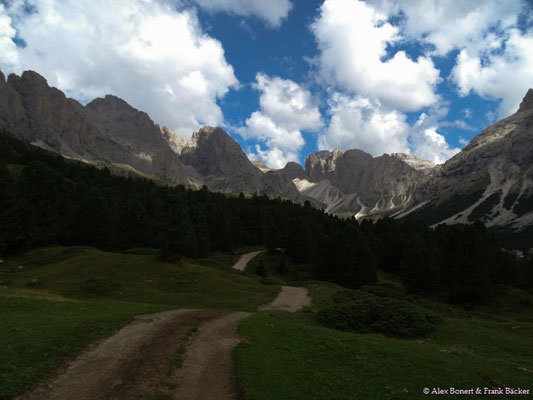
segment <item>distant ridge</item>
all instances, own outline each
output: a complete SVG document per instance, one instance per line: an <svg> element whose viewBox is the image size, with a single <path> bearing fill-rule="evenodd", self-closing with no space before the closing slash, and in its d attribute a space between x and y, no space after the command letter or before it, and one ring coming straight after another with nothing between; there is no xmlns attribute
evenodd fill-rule
<svg viewBox="0 0 533 400"><path fill-rule="evenodd" d="M462 151L442 165L436 166L412 155L396 153L375 157L359 149L322 151L307 156L304 170L298 163L288 163L284 169L274 170L256 161L250 161L237 143L224 130L214 127L204 127L195 132L189 141L152 121L147 114L132 107L122 99L110 95L96 99L84 106L49 85L45 79L34 71L25 71L20 77L13 74L6 78L0 71L0 129L36 145L72 158L109 166L115 173L130 174L135 173L171 184L182 184L196 189L204 185L213 191L266 195L302 202L307 201L327 212L346 217L367 218L414 216L430 223L468 223L479 219L488 225L517 229L533 226L533 89L529 90L515 114L488 127L471 141Z"/></svg>

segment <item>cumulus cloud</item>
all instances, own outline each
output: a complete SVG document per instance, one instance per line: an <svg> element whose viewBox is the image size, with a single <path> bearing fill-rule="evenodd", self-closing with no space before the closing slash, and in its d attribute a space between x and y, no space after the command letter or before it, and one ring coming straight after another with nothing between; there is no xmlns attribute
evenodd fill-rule
<svg viewBox="0 0 533 400"><path fill-rule="evenodd" d="M292 8L292 3L288 0L202 0L191 0L208 11L218 12L219 11L226 12L241 16L254 16L263 19L270 27L278 28L287 17Z"/></svg>
<svg viewBox="0 0 533 400"><path fill-rule="evenodd" d="M329 104L330 122L324 134L319 137L318 145L319 149L331 149L338 148L343 150L355 148L362 149L377 157L386 152L399 152L408 153L409 149L407 141L409 126L406 122L406 115L394 110L385 110L377 103L361 97L351 97L338 93L334 93Z"/></svg>
<svg viewBox="0 0 533 400"><path fill-rule="evenodd" d="M447 56L454 50L459 51L450 79L456 84L460 95L465 96L473 92L485 98L502 100L499 112L500 118L514 112L528 87L533 87L533 46L532 33L517 28L520 16L527 6L523 0L488 0L484 1L462 0L453 1L445 0L325 0L320 9L320 14L311 26L320 51L317 61L323 82L329 85L336 98L331 98L330 110L331 118L327 129L319 139L319 148L343 148L358 147L375 155L407 148L414 154L438 163L454 155L459 150L448 145L444 135L439 132L440 127L451 126L470 131L475 129L463 120L446 121L447 106L436 92L441 75L433 63L434 57ZM422 55L415 59L399 49L409 43L414 44ZM405 113L422 110L417 123L407 126ZM472 118L472 111L468 109L464 111L465 118Z"/></svg>
<svg viewBox="0 0 533 400"><path fill-rule="evenodd" d="M259 100L260 110L253 112L246 121L246 125L236 130L244 139L254 139L266 144L267 149L263 150L260 146L256 146L256 157L272 168L282 168L289 161L296 161L300 150L305 143L301 131L316 131L324 125L318 107L309 91L292 81L259 73L256 77L254 88L260 91L261 95Z"/></svg>
<svg viewBox="0 0 533 400"><path fill-rule="evenodd" d="M15 39L16 33L12 26L12 20L6 13L4 4L0 4L0 53L4 63L8 68L13 68L17 64L18 60L17 47L13 40Z"/></svg>
<svg viewBox="0 0 533 400"><path fill-rule="evenodd" d="M432 45L431 54L444 56L454 49L466 46L474 46L485 38L490 28L496 27L500 30L504 30L515 25L518 17L525 4L522 0L485 0L481 1L471 0L409 0L405 1L383 0L368 0L376 9L388 15L402 15L404 19L402 26L404 35L408 38L423 42Z"/></svg>
<svg viewBox="0 0 533 400"><path fill-rule="evenodd" d="M370 4L378 11L388 16L397 15L402 17L402 33L406 38L430 45L426 55L444 56L455 50L460 50L451 78L458 88L460 95L465 96L473 92L485 98L502 101L499 110L499 117L504 117L516 111L519 103L526 91L533 83L533 35L518 29L519 16L529 12L531 20L531 0L485 0L481 1L463 0L450 1L442 0L410 0L406 1L388 0L368 0Z"/></svg>
<svg viewBox="0 0 533 400"><path fill-rule="evenodd" d="M421 56L414 60L409 57L405 51L398 51L393 54L387 54L387 47L402 40L400 29L388 22L388 15L377 10L367 3L357 0L325 0L320 9L320 14L311 26L320 50L319 63L323 78L327 81L332 79L334 84L356 93L361 96L378 100L385 106L405 111L413 111L434 104L438 99L435 93L435 86L440 80L439 73L430 57Z"/></svg>
<svg viewBox="0 0 533 400"><path fill-rule="evenodd" d="M452 148L447 142L444 136L438 132L439 123L436 117L430 114L422 113L413 127L409 140L413 154L425 160L431 161L436 164L440 164L460 152L460 148Z"/></svg>
<svg viewBox="0 0 533 400"><path fill-rule="evenodd" d="M440 106L432 108L430 114L422 113L416 123L412 126L408 124L406 115L400 112L383 107L378 102L357 96L352 97L338 93L334 93L329 104L330 122L326 130L319 138L318 148L332 150L336 148L343 150L355 148L361 149L375 156L396 152L413 154L421 158L438 164L442 163L457 153L460 149L450 147L446 141L444 136L438 132L438 128L443 124L438 120L447 113L447 107Z"/></svg>
<svg viewBox="0 0 533 400"><path fill-rule="evenodd" d="M533 32L525 33L517 29L510 29L500 40L500 45L483 47L476 49L462 49L457 57L456 64L452 72L452 79L457 84L460 95L465 96L473 91L483 97L493 99L502 99L499 109L499 117L504 117L516 112L520 103L528 88L533 87Z"/></svg>
<svg viewBox="0 0 533 400"><path fill-rule="evenodd" d="M286 166L287 162L293 161L298 162L298 156L296 153L283 151L278 148L272 148L263 150L260 145L255 145L255 152L248 155L251 159L257 159L265 163L269 167L275 169L281 169Z"/></svg>
<svg viewBox="0 0 533 400"><path fill-rule="evenodd" d="M238 82L231 65L226 61L221 43L203 32L193 10L180 11L168 2L136 0L72 0L24 1L14 0L6 7L0 6L0 67L5 72L20 72L26 69L33 69L44 75L50 83L83 102L110 93L120 96L134 106L147 112L157 122L164 123L176 131L187 136L203 124L216 125L223 123L223 115L216 101ZM25 43L25 47L13 47L14 32Z"/></svg>

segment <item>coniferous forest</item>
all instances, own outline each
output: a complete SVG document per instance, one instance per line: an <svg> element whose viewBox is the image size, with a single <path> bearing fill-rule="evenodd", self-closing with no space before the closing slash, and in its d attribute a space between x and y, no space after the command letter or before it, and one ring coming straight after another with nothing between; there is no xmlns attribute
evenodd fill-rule
<svg viewBox="0 0 533 400"><path fill-rule="evenodd" d="M309 204L299 205L286 200L255 196L234 196L211 192L206 189L190 190L182 186L170 187L149 180L112 176L108 170L63 158L3 134L0 138L0 254L7 255L19 253L42 246L59 245L86 245L114 251L143 247L160 249L161 257L170 260L179 256L203 257L214 251L229 251L236 246L251 245L265 245L267 249L284 248L294 264L307 266L313 278L335 282L347 287L356 288L376 281L378 269L398 274L412 293L439 293L445 300L458 303L487 301L498 283L527 287L533 287L532 260L518 260L503 250L491 233L481 223L465 226L439 226L433 229L418 221L382 219L377 222L338 218L313 208Z"/></svg>

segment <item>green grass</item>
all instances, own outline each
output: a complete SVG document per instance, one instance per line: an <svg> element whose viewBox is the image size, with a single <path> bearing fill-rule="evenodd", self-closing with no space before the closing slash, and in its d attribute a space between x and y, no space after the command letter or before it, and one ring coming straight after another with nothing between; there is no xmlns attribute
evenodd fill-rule
<svg viewBox="0 0 533 400"><path fill-rule="evenodd" d="M469 317L451 318L442 313L444 320L437 331L424 340L406 340L389 338L376 334L356 334L329 329L319 325L315 320L313 312L334 304L330 296L339 288L334 285L317 283L308 286L313 299L312 310L294 315L278 313L261 313L240 322L239 331L247 339L247 343L240 345L236 351L239 379L246 400L277 399L363 399L409 399L424 398L423 387L460 388L485 387L492 381L502 382L512 386L533 389L533 324L525 318L518 322L506 308L499 308L500 315L487 319Z"/></svg>
<svg viewBox="0 0 533 400"><path fill-rule="evenodd" d="M151 313L170 308L169 306L109 301L74 301L31 291L0 288L0 359L0 399L12 399L15 395L36 385L38 381L49 376L69 358L93 342L107 336L130 320L133 315Z"/></svg>
<svg viewBox="0 0 533 400"><path fill-rule="evenodd" d="M40 284L35 287L42 291L76 299L103 299L173 305L177 308L206 308L250 311L274 298L278 291L279 287L264 285L252 278L237 272L221 268L226 261L230 267L234 258L216 254L211 265L208 259L201 260L201 265L193 264L193 260L184 260L180 265L160 262L154 254L139 254L110 253L91 248L79 247L64 248L56 247L37 250L0 264L0 280L12 288L25 288L30 281L37 279Z"/></svg>
<svg viewBox="0 0 533 400"><path fill-rule="evenodd" d="M186 351L188 347L192 342L194 338L198 332L198 326L195 326L188 331L182 343L177 350L174 358L173 359L173 366L177 369L181 369L184 362L184 358Z"/></svg>
<svg viewBox="0 0 533 400"><path fill-rule="evenodd" d="M177 308L202 308L254 311L257 306L271 301L280 289L276 286L265 285L230 268L237 256L217 254L196 264L196 260L185 260L179 265L160 262L152 249L136 249L121 253L111 253L85 247L55 247L36 250L21 256L5 260L0 267L0 399L12 399L15 395L32 388L41 380L53 375L66 361L95 341L107 336L131 320L132 316ZM27 283L35 279L39 284L28 288Z"/></svg>

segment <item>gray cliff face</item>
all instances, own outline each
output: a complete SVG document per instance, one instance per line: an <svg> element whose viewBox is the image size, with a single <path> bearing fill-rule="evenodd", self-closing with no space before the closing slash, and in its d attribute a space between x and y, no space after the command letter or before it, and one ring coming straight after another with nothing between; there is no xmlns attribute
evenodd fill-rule
<svg viewBox="0 0 533 400"><path fill-rule="evenodd" d="M26 71L19 77L13 74L5 81L0 78L0 128L33 144L75 159L103 163L116 172L128 173L119 165L125 165L150 176L162 178L165 174L156 174L151 162L138 156L119 131L127 131L127 120L131 115L121 121L124 126L119 123L120 118L113 114L121 113L111 106L108 111L97 118L93 110L99 105L97 100L91 107L84 107L74 100L67 98L61 91L50 87L43 77L32 71ZM174 183L184 183L184 176L177 172L167 179Z"/></svg>
<svg viewBox="0 0 533 400"><path fill-rule="evenodd" d="M103 136L82 113L82 106L73 100L66 98L62 92L54 88L50 88L44 78L32 71L25 71L20 78L13 74L9 76L7 82L0 79L0 127L17 136L38 145L61 153L69 157L88 160L96 160L109 161L116 158L124 162L128 160L127 152L119 145Z"/></svg>
<svg viewBox="0 0 533 400"><path fill-rule="evenodd" d="M0 70L0 129L40 147L77 159L107 165L116 173L135 173L169 183L199 187L204 184L214 191L267 195L302 202L306 200L330 213L358 218L388 216L401 217L409 215L423 219L430 223L466 223L482 219L487 225L519 229L533 225L533 89L529 90L515 114L488 127L471 141L462 151L442 165L436 166L429 162L410 155L396 153L375 158L361 150L322 151L309 155L305 163L305 170L297 163L289 163L281 170L272 170L257 162L251 162L231 136L219 128L205 127L194 133L189 142L165 127L161 129L147 115L114 96L94 100L85 107L50 86L43 77L32 71L26 71L20 77L12 74L6 79Z"/></svg>
<svg viewBox="0 0 533 400"><path fill-rule="evenodd" d="M204 177L205 183L212 190L227 192L259 193L262 188L262 172L250 162L238 144L221 128L205 127L193 133L191 141L182 149L180 158L186 164L194 168Z"/></svg>
<svg viewBox="0 0 533 400"><path fill-rule="evenodd" d="M282 170L270 170L263 168L264 172L250 161L237 143L232 139L230 135L220 128L204 127L193 134L192 139L181 149L180 158L184 163L193 167L203 176L204 182L211 190L226 192L239 192L251 194L264 194L272 196L279 196L298 201L299 194L291 179L286 177L287 171L293 171L295 167L290 165Z"/></svg>
<svg viewBox="0 0 533 400"><path fill-rule="evenodd" d="M325 150L314 153L309 155L306 159L305 166L305 170L309 177L312 182L317 182L323 179L329 179L333 173L336 167L336 162L339 157L343 154L340 150L336 149L332 152Z"/></svg>
<svg viewBox="0 0 533 400"><path fill-rule="evenodd" d="M266 194L270 194L274 195L277 193L281 193L283 197L295 201L304 201L293 181L295 179L306 179L307 177L306 173L298 163L294 162L289 162L283 169L277 170L272 170L265 173L263 177L263 180L265 188L264 190Z"/></svg>
<svg viewBox="0 0 533 400"><path fill-rule="evenodd" d="M516 113L490 126L478 135L462 151L442 165L433 178L417 193L418 203L426 202L411 213L420 216L433 223L465 223L480 219L489 226L509 226L513 228L519 228L533 224L533 90L530 89Z"/></svg>
<svg viewBox="0 0 533 400"><path fill-rule="evenodd" d="M387 154L374 158L369 154L360 150L350 150L343 152L336 150L333 152L323 151L310 155L306 161L306 171L309 177L309 183L299 179L296 183L304 197L313 199L329 212L345 216L355 215L359 218L382 215L390 215L401 211L409 207L413 200L414 190L429 178L426 169L430 169L431 163L420 160L413 156L401 155L396 154L392 156ZM422 169L413 167L413 163L417 166L424 165Z"/></svg>
<svg viewBox="0 0 533 400"><path fill-rule="evenodd" d="M188 169L183 165L174 151L170 147L158 125L154 124L147 114L132 107L123 100L114 96L108 95L104 98L97 98L82 109L88 118L104 135L118 143L127 149L131 157L130 164L140 170L155 176L161 180L172 183L190 183L193 177L196 180L201 179L195 175L193 170Z"/></svg>

